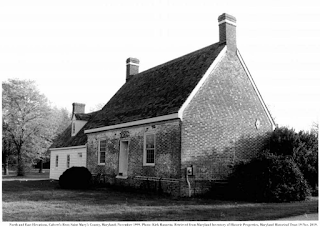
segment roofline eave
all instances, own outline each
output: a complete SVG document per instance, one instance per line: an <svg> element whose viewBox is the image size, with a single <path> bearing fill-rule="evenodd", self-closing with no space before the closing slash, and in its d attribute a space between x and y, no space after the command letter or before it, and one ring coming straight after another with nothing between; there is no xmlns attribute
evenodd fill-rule
<svg viewBox="0 0 320 228"><path fill-rule="evenodd" d="M87 145L85 144L86 145L74 146L68 147L54 148L49 148L50 151L65 150L71 149L75 149L86 148Z"/></svg>
<svg viewBox="0 0 320 228"><path fill-rule="evenodd" d="M178 113L174 113L172 114L166 115L145 119L118 124L107 126L102 127L98 128L90 129L84 131L85 134L93 133L97 132L110 130L128 127L140 125L144 124L148 124L156 122L164 121L168 120L179 119L179 117Z"/></svg>
<svg viewBox="0 0 320 228"><path fill-rule="evenodd" d="M183 120L183 114L185 110L188 106L194 97L198 92L209 76L215 69L218 64L222 59L225 55L227 50L227 46L225 46L220 52L219 54L212 63L207 70L201 79L196 86L192 91L188 97L180 108L178 112L178 115L181 120Z"/></svg>
<svg viewBox="0 0 320 228"><path fill-rule="evenodd" d="M267 115L270 122L271 122L272 127L273 131L276 127L276 124L273 118L272 117L270 112L261 95L260 92L257 87L254 81L252 76L251 76L250 72L245 63L238 49L237 51L237 55L240 61L240 62L244 69L258 97Z"/></svg>

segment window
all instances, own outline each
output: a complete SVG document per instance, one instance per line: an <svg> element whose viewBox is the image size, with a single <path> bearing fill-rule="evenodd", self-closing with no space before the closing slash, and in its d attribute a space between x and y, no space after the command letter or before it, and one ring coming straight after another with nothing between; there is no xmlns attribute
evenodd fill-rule
<svg viewBox="0 0 320 228"><path fill-rule="evenodd" d="M106 148L107 141L105 140L100 140L99 147L98 160L98 164L105 164Z"/></svg>
<svg viewBox="0 0 320 228"><path fill-rule="evenodd" d="M57 168L58 166L58 160L59 156L57 155L56 154L56 159L55 164Z"/></svg>
<svg viewBox="0 0 320 228"><path fill-rule="evenodd" d="M155 134L153 133L145 134L144 149L144 165L147 166L154 166L155 164Z"/></svg>
<svg viewBox="0 0 320 228"><path fill-rule="evenodd" d="M71 167L70 166L70 155L67 155L67 168Z"/></svg>
<svg viewBox="0 0 320 228"><path fill-rule="evenodd" d="M73 122L72 125L72 134L75 134L75 122Z"/></svg>

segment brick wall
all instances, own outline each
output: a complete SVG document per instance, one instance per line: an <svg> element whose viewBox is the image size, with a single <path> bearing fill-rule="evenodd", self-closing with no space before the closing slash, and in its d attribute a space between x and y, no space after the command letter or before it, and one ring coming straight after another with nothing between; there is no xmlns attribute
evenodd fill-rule
<svg viewBox="0 0 320 228"><path fill-rule="evenodd" d="M107 182L111 184L117 184L131 187L140 188L148 187L152 190L150 186L157 185L156 189L158 189L159 181L161 182L161 188L166 192L176 195L179 193L179 181L176 180L181 176L180 171L181 162L180 151L181 142L180 127L180 120L173 120L149 125L144 125L95 133L88 134L88 149L87 168L93 173L99 173L106 174ZM155 132L156 138L155 166L143 166L143 158L144 136L145 132L151 130ZM117 179L118 171L120 144L121 139L129 140L128 169L128 179ZM106 165L98 165L98 146L99 139L107 139Z"/></svg>
<svg viewBox="0 0 320 228"><path fill-rule="evenodd" d="M221 180L226 178L230 172L230 168L236 161L250 158L256 149L260 146L259 141L261 135L267 131L272 130L272 125L268 118L258 97L250 81L237 56L229 52L213 71L205 83L201 88L183 114L182 133L182 139L181 169L182 179L185 178L184 171L187 166L194 165L194 176L190 177L192 191L207 191L207 181ZM185 179L181 187L181 195L186 195L188 190ZM260 127L256 129L256 122L258 119L260 123Z"/></svg>

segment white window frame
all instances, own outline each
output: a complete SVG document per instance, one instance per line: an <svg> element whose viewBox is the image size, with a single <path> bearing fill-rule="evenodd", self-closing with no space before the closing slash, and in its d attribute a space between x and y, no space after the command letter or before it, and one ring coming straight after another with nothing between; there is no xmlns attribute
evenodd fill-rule
<svg viewBox="0 0 320 228"><path fill-rule="evenodd" d="M98 165L105 165L106 158L107 146L107 140L105 139L100 139L98 145ZM106 141L106 147L104 153L105 151L105 159L104 163L101 163L100 160L101 153L100 148L101 150L100 145L101 141Z"/></svg>
<svg viewBox="0 0 320 228"><path fill-rule="evenodd" d="M71 157L69 153L67 156L66 162L67 160L67 164L66 164L68 169L69 167L70 169Z"/></svg>
<svg viewBox="0 0 320 228"><path fill-rule="evenodd" d="M146 132L144 135L144 142L143 159L143 166L155 166L156 149L156 132ZM147 163L147 154L146 141L147 135L153 135L154 139L154 162L152 163Z"/></svg>
<svg viewBox="0 0 320 228"><path fill-rule="evenodd" d="M56 155L55 163L55 167L58 167L59 165L59 155Z"/></svg>

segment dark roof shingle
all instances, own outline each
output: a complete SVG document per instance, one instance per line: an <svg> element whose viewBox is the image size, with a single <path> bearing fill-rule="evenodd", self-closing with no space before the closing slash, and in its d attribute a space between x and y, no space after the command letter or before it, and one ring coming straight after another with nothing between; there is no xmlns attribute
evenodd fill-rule
<svg viewBox="0 0 320 228"><path fill-rule="evenodd" d="M94 112L90 113L78 113L74 114L76 118L76 120L80 120L87 121L97 112Z"/></svg>

